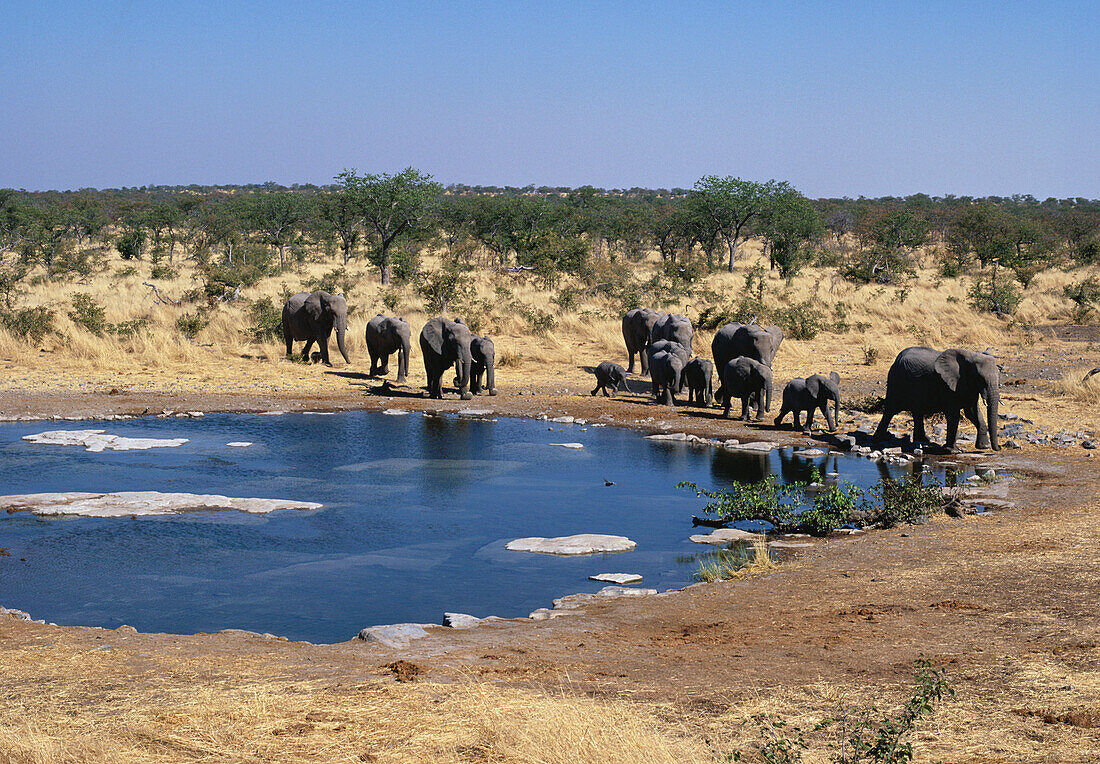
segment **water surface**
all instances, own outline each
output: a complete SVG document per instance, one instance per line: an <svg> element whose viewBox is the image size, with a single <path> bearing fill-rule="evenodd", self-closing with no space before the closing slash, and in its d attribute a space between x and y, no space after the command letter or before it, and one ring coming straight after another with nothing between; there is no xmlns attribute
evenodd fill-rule
<svg viewBox="0 0 1100 764"><path fill-rule="evenodd" d="M663 590L689 584L706 547L690 542L691 518L705 502L674 486L683 479L713 488L774 473L786 480L808 480L812 466L865 486L900 470L853 457L796 457L788 448L765 456L646 440L633 431L513 419L481 420L456 417L344 412L331 415L211 414L202 419L142 419L114 422L47 422L0 424L0 494L77 491L155 490L318 501L326 507L315 512L285 511L259 516L224 510L134 519L41 518L25 512L0 516L0 542L12 555L0 558L0 603L62 625L133 626L142 631L182 633L240 628L318 642L346 641L367 625L408 621L439 622L444 611L516 617L550 604L554 597L604 586L586 578L600 572L641 573L644 586ZM87 453L81 448L26 443L21 436L46 430L92 428L133 437L190 438L182 447L130 452ZM561 557L506 551L505 542L518 537L571 535L577 533L622 534L638 542L633 552L579 557ZM556 442L581 442L581 451L550 446ZM248 448L225 447L232 441L253 441Z"/></svg>

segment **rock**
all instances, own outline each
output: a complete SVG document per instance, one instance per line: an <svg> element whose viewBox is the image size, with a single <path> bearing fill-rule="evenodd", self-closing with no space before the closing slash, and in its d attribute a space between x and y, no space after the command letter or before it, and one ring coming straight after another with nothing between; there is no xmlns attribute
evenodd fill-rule
<svg viewBox="0 0 1100 764"><path fill-rule="evenodd" d="M1022 445L1017 441L1013 439L1007 439L1004 443L1004 447L1008 449L1021 449Z"/></svg>
<svg viewBox="0 0 1100 764"><path fill-rule="evenodd" d="M851 435L846 435L837 437L837 445L844 450L852 450L856 448L857 444L856 438Z"/></svg>
<svg viewBox="0 0 1100 764"><path fill-rule="evenodd" d="M88 493L77 492L12 495L0 497L0 508L18 511L25 510L38 515L72 515L90 517L113 517L165 515L191 511L232 509L249 513L265 513L283 509L312 510L323 508L321 503L259 498L237 498L215 495L180 493L165 493L152 491Z"/></svg>
<svg viewBox="0 0 1100 764"><path fill-rule="evenodd" d="M548 420L555 423L570 424L574 423L574 417L570 416L561 416L554 418Z"/></svg>
<svg viewBox="0 0 1100 764"><path fill-rule="evenodd" d="M16 609L11 609L0 606L0 616L5 616L19 620L30 622L33 620L27 612Z"/></svg>
<svg viewBox="0 0 1100 764"><path fill-rule="evenodd" d="M654 434L646 436L646 439L661 441L687 441L690 437L685 433L680 432L678 433L666 433Z"/></svg>
<svg viewBox="0 0 1100 764"><path fill-rule="evenodd" d="M897 456L902 454L903 452L901 447L890 447L886 448L882 448L882 454Z"/></svg>
<svg viewBox="0 0 1100 764"><path fill-rule="evenodd" d="M132 634L138 633L137 629L134 627L126 624L122 624L114 630L119 633Z"/></svg>
<svg viewBox="0 0 1100 764"><path fill-rule="evenodd" d="M987 469L981 473L981 479L987 482L994 482L997 478L997 474L995 470L991 469Z"/></svg>
<svg viewBox="0 0 1100 764"><path fill-rule="evenodd" d="M778 447L777 444L768 442L751 442L749 443L742 443L733 447L732 450L746 452L767 453Z"/></svg>
<svg viewBox="0 0 1100 764"><path fill-rule="evenodd" d="M101 452L107 449L119 451L139 450L163 447L178 447L190 441L185 438L164 439L142 438L130 438L108 434L103 430L58 430L23 436L23 440L34 443L52 445L73 445L84 446L87 452Z"/></svg>
<svg viewBox="0 0 1100 764"><path fill-rule="evenodd" d="M456 412L459 416L483 416L493 414L493 409L470 409L462 409Z"/></svg>
<svg viewBox="0 0 1100 764"><path fill-rule="evenodd" d="M648 588L631 588L620 586L606 586L599 590L595 595L601 597L625 597L648 596L655 595L658 593L656 589Z"/></svg>
<svg viewBox="0 0 1100 764"><path fill-rule="evenodd" d="M513 540L506 545L507 550L562 555L576 555L630 551L636 547L636 542L622 536L598 534L578 534L572 536L547 538L543 537L529 537Z"/></svg>
<svg viewBox="0 0 1100 764"><path fill-rule="evenodd" d="M481 623L482 619L471 615L459 613L451 613L444 613L443 620L443 626L458 629L464 629L473 628L477 626Z"/></svg>
<svg viewBox="0 0 1100 764"><path fill-rule="evenodd" d="M795 451L793 455L801 457L813 457L827 455L829 451L815 448L806 449Z"/></svg>
<svg viewBox="0 0 1100 764"><path fill-rule="evenodd" d="M642 582L643 576L639 574L629 573L602 573L590 576L589 580L611 583L621 585Z"/></svg>
<svg viewBox="0 0 1100 764"><path fill-rule="evenodd" d="M406 415L412 412L407 410L399 408L390 408L381 412L385 415L395 416Z"/></svg>
<svg viewBox="0 0 1100 764"><path fill-rule="evenodd" d="M254 442L240 441L234 441L226 444L227 447L232 447L239 448L248 447L254 445Z"/></svg>
<svg viewBox="0 0 1100 764"><path fill-rule="evenodd" d="M689 537L691 542L703 544L720 544L738 541L750 541L754 542L763 538L762 534L754 533L738 529L728 528L717 528L709 534L696 534Z"/></svg>
<svg viewBox="0 0 1100 764"><path fill-rule="evenodd" d="M561 447L569 449L582 449L584 448L583 444L574 442L566 442L564 443L550 443L547 445Z"/></svg>
<svg viewBox="0 0 1100 764"><path fill-rule="evenodd" d="M769 544L770 547L780 549L787 549L810 548L814 546L814 543L802 542L778 541L774 541Z"/></svg>
<svg viewBox="0 0 1100 764"><path fill-rule="evenodd" d="M739 445L740 441L737 439L726 439L722 445L727 448L732 448Z"/></svg>
<svg viewBox="0 0 1100 764"><path fill-rule="evenodd" d="M429 636L425 626L435 626L427 624L402 623L396 624L375 626L362 629L358 635L358 639L373 642L377 642L390 648L401 649L407 648L411 641Z"/></svg>
<svg viewBox="0 0 1100 764"><path fill-rule="evenodd" d="M275 416L284 415L288 412L281 410L272 410L268 411L256 412L260 415L271 416Z"/></svg>
<svg viewBox="0 0 1100 764"><path fill-rule="evenodd" d="M1081 446L1086 449L1091 450L1097 449L1100 445L1096 440L1090 439L1082 442Z"/></svg>

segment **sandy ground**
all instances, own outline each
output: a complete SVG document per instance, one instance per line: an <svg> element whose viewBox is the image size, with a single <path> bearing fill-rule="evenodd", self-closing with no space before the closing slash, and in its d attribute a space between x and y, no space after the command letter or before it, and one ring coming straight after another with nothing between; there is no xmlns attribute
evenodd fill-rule
<svg viewBox="0 0 1100 764"><path fill-rule="evenodd" d="M751 715L765 710L805 719L873 698L887 707L901 699L918 656L947 667L958 693L916 736L919 761L1095 761L1100 759L1100 491L1097 462L1083 449L1026 448L961 458L1014 470L1010 509L816 543L786 560L775 573L744 581L699 585L668 595L600 603L579 614L541 622L508 621L467 630L437 631L401 652L358 641L321 647L240 633L186 636L43 626L0 617L0 728L57 753L34 758L22 747L5 757L0 736L0 761L95 760L103 748L78 748L89 740L124 740L135 760L297 760L294 746L231 748L209 742L214 732L193 733L185 746L168 732L183 721L149 714L180 692L217 688L228 695L275 682L297 705L272 702L263 708L274 735L298 725L320 760L345 760L336 717L305 718L322 706L351 712L367 693L382 693L391 705L426 687L443 688L435 701L419 700L398 720L361 745L358 760L563 760L526 751L505 756L492 746L447 742L442 732L413 746L410 735L437 702L443 719L452 687L509 687L547 697L636 706L692 746L685 752L629 760L696 759L752 747ZM288 366L270 379L235 389L148 374L82 376L78 386L61 372L0 383L0 414L15 416L92 416L178 411L408 408L438 410L490 407L495 413L522 416L567 414L629 427L755 440L807 443L797 432L721 420L720 411L657 407L645 398L641 377L633 379L633 393L610 399L590 397L591 377L577 369L528 371L519 386L501 369L499 396L428 401L414 388L391 388L352 369ZM1007 359L1005 376L1025 383L1004 389L1002 409L1053 426L1078 427L1098 417L1076 404L1029 392L1043 376L1044 365ZM1066 343L1060 352L1067 362L1100 365L1094 349ZM883 391L881 380L868 377L846 381L847 397ZM19 560L0 557L0 575L18 575ZM131 715L147 712L139 731ZM400 658L414 667L386 668ZM865 421L853 415L843 427ZM608 747L607 760L622 759Z"/></svg>

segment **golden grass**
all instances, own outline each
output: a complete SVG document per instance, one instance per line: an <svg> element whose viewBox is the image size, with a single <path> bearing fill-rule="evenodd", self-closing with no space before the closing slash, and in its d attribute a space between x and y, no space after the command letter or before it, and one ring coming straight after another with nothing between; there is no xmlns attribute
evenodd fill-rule
<svg viewBox="0 0 1100 764"><path fill-rule="evenodd" d="M657 718L653 709L618 701L597 701L560 692L551 694L462 680L456 683L395 683L392 678L359 677L350 688L328 681L295 682L277 679L279 672L257 660L219 658L190 663L163 656L157 668L134 669L131 656L112 650L96 651L48 646L40 649L12 648L0 655L0 764L52 764L64 762L158 762L181 761L286 762L324 761L431 762L472 761L527 762L627 762L640 764L708 760L708 751L682 728Z"/></svg>
<svg viewBox="0 0 1100 764"><path fill-rule="evenodd" d="M1095 367L1075 367L1066 371L1060 380L1056 381L1053 387L1055 391L1061 395L1092 406L1100 406L1100 372L1092 375L1086 381L1085 376Z"/></svg>
<svg viewBox="0 0 1100 764"><path fill-rule="evenodd" d="M771 572L780 566L771 557L767 540L761 539L754 542L749 552L744 556L730 550L719 548L713 557L705 560L700 565L697 576L704 581L711 582L722 580L741 580Z"/></svg>

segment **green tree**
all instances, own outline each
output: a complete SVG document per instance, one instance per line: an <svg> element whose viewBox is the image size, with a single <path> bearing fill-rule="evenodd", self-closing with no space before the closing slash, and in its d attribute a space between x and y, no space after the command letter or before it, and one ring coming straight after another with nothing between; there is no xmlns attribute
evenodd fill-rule
<svg viewBox="0 0 1100 764"><path fill-rule="evenodd" d="M262 242L278 251L280 268L286 268L285 248L293 239L300 227L305 215L304 205L300 194L284 192L266 192L253 196L248 203L247 215L251 225L258 233Z"/></svg>
<svg viewBox="0 0 1100 764"><path fill-rule="evenodd" d="M316 215L316 225L318 232L325 241L338 240L344 265L348 264L362 235L361 220L356 203L351 194L344 188L321 196L318 201Z"/></svg>
<svg viewBox="0 0 1100 764"><path fill-rule="evenodd" d="M375 241L371 259L380 269L382 285L391 283L391 248L398 242L408 243L424 236L428 229L431 209L442 191L441 185L433 181L430 176L410 167L396 174L387 173L358 175L354 169L342 172L335 177L352 198L364 228Z"/></svg>
<svg viewBox="0 0 1100 764"><path fill-rule="evenodd" d="M733 177L705 176L696 182L692 195L698 200L700 207L712 220L718 232L726 243L729 257L728 269L731 274L734 270L737 247L752 234L752 223L761 215L777 194L789 192L789 183L772 180L764 182L749 181Z"/></svg>
<svg viewBox="0 0 1100 764"><path fill-rule="evenodd" d="M790 280L809 260L813 244L819 241L825 230L822 218L807 199L794 189L788 189L774 196L760 217L758 232L765 238L769 252L771 266L779 269L781 276Z"/></svg>

